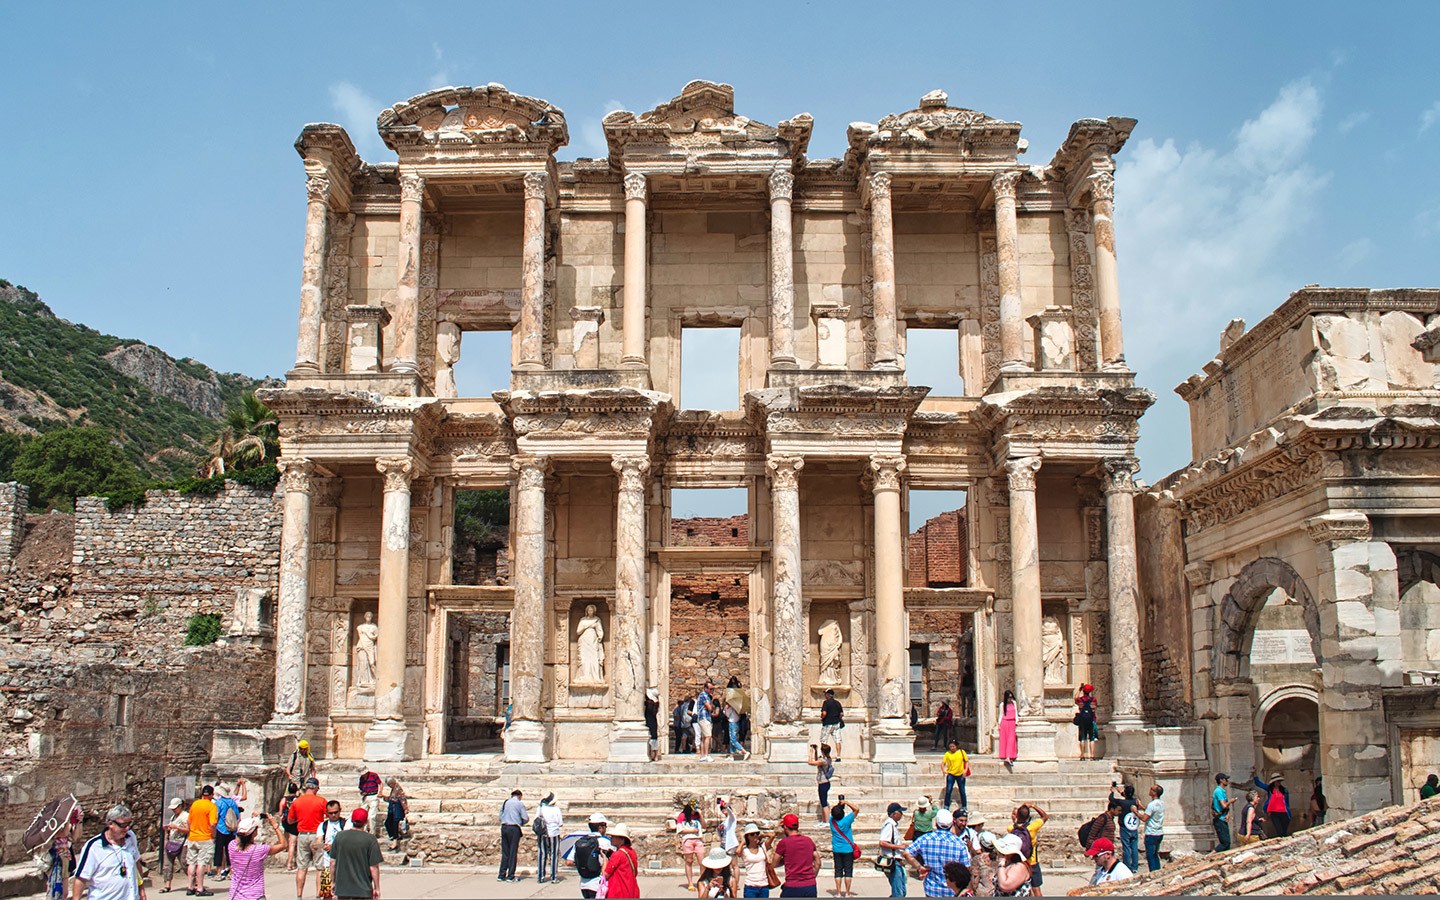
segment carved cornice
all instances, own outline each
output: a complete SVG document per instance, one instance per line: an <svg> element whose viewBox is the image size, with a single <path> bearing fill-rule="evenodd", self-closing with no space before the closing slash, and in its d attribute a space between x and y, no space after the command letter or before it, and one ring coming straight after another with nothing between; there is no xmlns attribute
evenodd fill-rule
<svg viewBox="0 0 1440 900"><path fill-rule="evenodd" d="M1325 469L1326 455L1314 440L1285 445L1258 458L1242 463L1243 453L1229 449L1174 479L1174 493L1183 504L1185 519L1195 531L1232 520L1259 505L1312 485ZM1207 473L1223 470L1223 474L1210 480L1202 480ZM1232 460L1236 467L1225 472L1224 467Z"/></svg>
<svg viewBox="0 0 1440 900"><path fill-rule="evenodd" d="M315 468L312 460L302 457L281 457L276 461L276 466L281 476L281 484L285 492L311 493L314 485L313 473Z"/></svg>
<svg viewBox="0 0 1440 900"><path fill-rule="evenodd" d="M590 390L497 392L495 396L518 437L565 437L581 435L647 436L653 433L659 419L669 416L671 409L668 395L629 388L604 388Z"/></svg>
<svg viewBox="0 0 1440 900"><path fill-rule="evenodd" d="M544 172L529 172L522 177L523 189L523 195L526 200L546 200L548 195L549 175Z"/></svg>
<svg viewBox="0 0 1440 900"><path fill-rule="evenodd" d="M1004 464L1007 475L1009 489L1011 493L1022 491L1036 491L1036 477L1042 465L1042 459L1038 456L1026 456L1006 460Z"/></svg>
<svg viewBox="0 0 1440 900"><path fill-rule="evenodd" d="M424 194L424 179L418 174L411 172L405 172L400 175L399 181L400 187L400 198L402 202L422 202Z"/></svg>
<svg viewBox="0 0 1440 900"><path fill-rule="evenodd" d="M697 153L710 160L735 159L762 161L766 156L797 159L803 158L813 126L813 118L804 112L773 127L735 113L734 87L698 79L686 85L678 96L642 114L621 110L607 114L602 123L613 164L630 155L664 159L681 153L692 159Z"/></svg>
<svg viewBox="0 0 1440 900"><path fill-rule="evenodd" d="M766 458L766 465L773 490L783 490L794 491L798 490L798 475L805 462L803 457L794 455L780 454L769 454Z"/></svg>
<svg viewBox="0 0 1440 900"><path fill-rule="evenodd" d="M949 106L946 92L937 90L926 94L915 109L882 117L877 124L854 122L847 130L848 148L846 162L859 163L874 149L909 150L915 148L941 149L987 159L1014 159L1019 149L1021 125L1017 122L1006 122L975 110Z"/></svg>
<svg viewBox="0 0 1440 900"><path fill-rule="evenodd" d="M377 120L377 127L386 145L395 150L421 145L463 148L476 145L499 144L539 145L542 152L551 153L568 143L568 129L563 111L544 100L512 93L504 85L492 83L484 86L442 88L418 95L382 111Z"/></svg>
<svg viewBox="0 0 1440 900"><path fill-rule="evenodd" d="M643 201L647 200L648 180L645 175L637 172L630 172L623 177L623 185L626 200L638 200Z"/></svg>
<svg viewBox="0 0 1440 900"><path fill-rule="evenodd" d="M877 493L884 491L899 491L901 486L901 476L906 467L906 461L903 456L881 455L872 455L869 459L869 471L872 476L872 490Z"/></svg>
<svg viewBox="0 0 1440 900"><path fill-rule="evenodd" d="M376 459L375 464L377 470L384 478L384 492L409 492L412 478L415 473L415 463L412 457L381 457Z"/></svg>
<svg viewBox="0 0 1440 900"><path fill-rule="evenodd" d="M1188 563L1184 568L1184 575L1191 589L1197 590L1213 582L1213 566L1211 562L1205 561Z"/></svg>
<svg viewBox="0 0 1440 900"><path fill-rule="evenodd" d="M1049 387L1035 389L1016 395L998 395L982 399L976 414L978 422L999 437L1042 444L1055 442L1103 445L1133 445L1138 435L1138 420L1155 401L1154 393L1142 388L1102 389L1075 387Z"/></svg>
<svg viewBox="0 0 1440 900"><path fill-rule="evenodd" d="M1317 543L1339 544L1370 541L1372 532L1370 521L1366 515L1357 511L1338 511L1315 516L1306 520L1306 527L1312 540Z"/></svg>

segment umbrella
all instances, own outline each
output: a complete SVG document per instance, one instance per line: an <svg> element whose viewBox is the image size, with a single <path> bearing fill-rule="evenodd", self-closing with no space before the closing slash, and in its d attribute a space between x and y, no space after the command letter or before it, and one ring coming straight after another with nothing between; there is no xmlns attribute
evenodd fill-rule
<svg viewBox="0 0 1440 900"><path fill-rule="evenodd" d="M72 814L79 805L73 794L66 794L47 803L35 817L23 837L23 845L28 852L49 843L69 824Z"/></svg>
<svg viewBox="0 0 1440 900"><path fill-rule="evenodd" d="M750 710L750 700L747 693L743 689L737 688L726 688L726 701L741 714L747 714Z"/></svg>
<svg viewBox="0 0 1440 900"><path fill-rule="evenodd" d="M561 858L567 857L571 852L578 841L582 838L593 833L588 830L573 832L562 837L558 846L558 851Z"/></svg>

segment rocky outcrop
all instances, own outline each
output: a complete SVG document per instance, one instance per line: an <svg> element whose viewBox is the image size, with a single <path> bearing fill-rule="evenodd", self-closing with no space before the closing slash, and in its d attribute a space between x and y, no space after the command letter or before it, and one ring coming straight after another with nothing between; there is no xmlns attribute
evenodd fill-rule
<svg viewBox="0 0 1440 900"><path fill-rule="evenodd" d="M220 386L213 372L207 369L208 379L203 379L182 370L176 362L161 351L142 343L135 343L119 347L102 357L116 370L140 383L157 395L171 399L206 417L218 418L224 414L225 406Z"/></svg>

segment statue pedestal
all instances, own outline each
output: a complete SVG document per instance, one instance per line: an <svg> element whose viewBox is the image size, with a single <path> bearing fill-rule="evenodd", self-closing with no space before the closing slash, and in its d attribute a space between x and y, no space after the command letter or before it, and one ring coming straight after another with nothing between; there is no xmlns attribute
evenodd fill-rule
<svg viewBox="0 0 1440 900"><path fill-rule="evenodd" d="M914 763L916 759L914 752L914 733L905 719L883 719L871 729L874 746L873 760L878 763Z"/></svg>
<svg viewBox="0 0 1440 900"><path fill-rule="evenodd" d="M615 762L644 762L649 760L649 734L644 722L620 722L615 724L611 732L608 761Z"/></svg>
<svg viewBox="0 0 1440 900"><path fill-rule="evenodd" d="M406 761L416 758L417 754L416 750L411 748L411 730L403 720L387 720L375 720L365 734L365 761L390 762Z"/></svg>
<svg viewBox="0 0 1440 900"><path fill-rule="evenodd" d="M1050 761L1058 758L1056 746L1056 725L1042 716L1021 716L1016 728L1018 759L1036 761Z"/></svg>
<svg viewBox="0 0 1440 900"><path fill-rule="evenodd" d="M511 762L545 762L549 760L546 728L539 722L518 720L512 722L509 728L504 731L505 759Z"/></svg>
<svg viewBox="0 0 1440 900"><path fill-rule="evenodd" d="M808 745L809 730L805 725L787 724L771 724L766 731L768 746L767 761L772 762L807 762L809 757Z"/></svg>

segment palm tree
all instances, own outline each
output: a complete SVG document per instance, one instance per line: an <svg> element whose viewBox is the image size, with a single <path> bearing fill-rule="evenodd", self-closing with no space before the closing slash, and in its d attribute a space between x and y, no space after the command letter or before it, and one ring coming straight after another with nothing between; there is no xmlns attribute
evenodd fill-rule
<svg viewBox="0 0 1440 900"><path fill-rule="evenodd" d="M278 418L252 391L241 395L240 403L228 411L225 424L209 446L210 459L205 468L207 477L222 474L228 470L243 470L267 464L279 456Z"/></svg>

